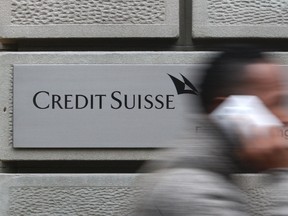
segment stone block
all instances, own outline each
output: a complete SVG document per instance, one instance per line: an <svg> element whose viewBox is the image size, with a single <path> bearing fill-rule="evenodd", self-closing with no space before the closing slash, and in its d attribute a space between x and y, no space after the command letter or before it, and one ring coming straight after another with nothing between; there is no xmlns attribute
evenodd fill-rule
<svg viewBox="0 0 288 216"><path fill-rule="evenodd" d="M86 215L115 215L119 216L130 215L133 213L135 201L140 195L140 189L133 186L134 182L137 177L137 174L110 174L106 175L98 174L13 174L0 174L0 201L1 199L0 212L1 216L34 216L67 215L71 216Z"/></svg>
<svg viewBox="0 0 288 216"><path fill-rule="evenodd" d="M138 64L156 65L160 64L167 65L178 65L201 64L206 59L214 55L214 53L208 52L16 52L2 52L0 55L0 160L4 161L41 160L49 161L58 160L80 160L84 161L95 160L150 160L159 158L159 152L154 148L112 148L108 149L104 147L100 148L80 148L76 149L74 148L60 149L34 148L26 149L28 148L17 149L13 148L13 83L13 64L34 64L38 65L45 64L113 64L117 65L124 64L140 65ZM276 59L281 64L288 65L288 57L287 53L272 53L272 57ZM184 131L190 133L196 130L187 125L188 126ZM285 76L285 84L287 85L288 76ZM191 103L187 107L191 108ZM174 143L174 139L169 141ZM283 67L285 71L287 66ZM180 138L183 134L179 134Z"/></svg>
<svg viewBox="0 0 288 216"><path fill-rule="evenodd" d="M34 216L67 215L72 216L85 215L107 215L124 216L132 215L135 210L135 203L143 196L143 191L136 185L143 176L139 174L0 174L0 212L1 216ZM266 211L270 209L273 200L269 199L268 180L267 176L251 174L247 175L235 175L233 178L235 182L245 194L246 198L248 202L251 215L266 215Z"/></svg>
<svg viewBox="0 0 288 216"><path fill-rule="evenodd" d="M178 37L179 31L179 0L118 0L114 1L98 0L81 1L75 0L63 0L51 1L41 0L37 1L25 0L2 0L0 10L0 38L101 38L174 38Z"/></svg>
<svg viewBox="0 0 288 216"><path fill-rule="evenodd" d="M270 188L269 189L269 184L271 181L271 175L269 178L269 175L265 174L235 174L232 179L233 179L235 183L240 189L244 194L245 200L249 208L248 207L249 212L251 215L255 215L264 216L271 210L273 201L271 197L272 192Z"/></svg>
<svg viewBox="0 0 288 216"><path fill-rule="evenodd" d="M141 160L158 159L159 153L153 148L137 148L137 142L134 148L108 148L102 144L101 148L77 148L79 149L71 148L62 149L48 148L25 148L17 149L13 148L13 64L28 64L32 65L51 64L57 65L58 64L92 64L112 64L116 65L125 64L140 65L138 64L156 65L160 64L167 65L176 64L174 65L200 64L204 57L212 56L212 53L165 52L32 52L2 52L0 55L0 141L0 160L7 161L30 160ZM176 94L172 81L166 73L164 78ZM174 140L167 140L167 142L174 143ZM29 135L34 136L33 133Z"/></svg>
<svg viewBox="0 0 288 216"><path fill-rule="evenodd" d="M237 0L232 1L224 0L193 0L193 10L192 33L194 38L232 38L236 37L243 38L287 38L288 30L287 31L288 23L288 1L282 1L266 0L268 1L258 0L245 1Z"/></svg>

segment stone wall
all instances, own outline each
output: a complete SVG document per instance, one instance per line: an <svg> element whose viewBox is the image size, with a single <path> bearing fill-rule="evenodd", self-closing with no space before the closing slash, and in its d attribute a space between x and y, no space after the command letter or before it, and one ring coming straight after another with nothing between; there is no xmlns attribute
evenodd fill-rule
<svg viewBox="0 0 288 216"><path fill-rule="evenodd" d="M68 64L89 65L93 64L134 65L200 65L218 50L218 46L228 42L237 43L253 43L268 49L279 63L284 65L288 64L287 46L288 24L288 0L253 0L249 1L239 0L1 0L0 7L0 166L0 214L4 216L29 215L33 216L44 215L129 215L133 210L132 199L142 193L132 185L138 177L137 171L146 161L159 159L160 154L157 148L137 148L137 142L134 148L71 148L65 149L41 148L13 148L13 65ZM265 205L271 203L266 198L267 191L257 176L235 176L235 181L247 195L250 202L252 215L263 215ZM284 81L288 81L287 75Z"/></svg>

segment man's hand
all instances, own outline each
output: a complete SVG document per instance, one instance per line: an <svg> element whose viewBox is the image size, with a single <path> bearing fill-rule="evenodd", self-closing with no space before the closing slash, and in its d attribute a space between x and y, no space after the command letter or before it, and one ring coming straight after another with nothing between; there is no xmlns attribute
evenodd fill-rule
<svg viewBox="0 0 288 216"><path fill-rule="evenodd" d="M269 169L282 168L288 168L288 141L281 134L281 128L256 128L251 135L252 136L246 137L242 136L241 139L242 146L237 150L236 154L240 160L242 162L246 165L253 168L257 171L265 171Z"/></svg>

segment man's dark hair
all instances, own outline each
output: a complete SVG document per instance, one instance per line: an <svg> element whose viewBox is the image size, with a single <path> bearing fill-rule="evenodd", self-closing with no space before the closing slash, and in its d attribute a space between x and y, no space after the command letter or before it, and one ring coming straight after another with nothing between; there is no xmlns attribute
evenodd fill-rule
<svg viewBox="0 0 288 216"><path fill-rule="evenodd" d="M209 113L213 101L216 97L223 96L228 96L234 94L240 94L236 89L239 85L243 84L244 78L245 68L248 64L259 63L265 63L269 62L263 53L258 49L246 46L236 47L231 47L223 51L215 57L212 60L208 66L203 72L203 76L200 88L201 89L200 98L202 106L205 112Z"/></svg>

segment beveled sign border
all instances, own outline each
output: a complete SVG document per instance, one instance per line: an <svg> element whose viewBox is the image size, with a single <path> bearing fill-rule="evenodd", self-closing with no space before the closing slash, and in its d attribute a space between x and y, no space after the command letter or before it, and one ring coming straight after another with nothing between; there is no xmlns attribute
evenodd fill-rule
<svg viewBox="0 0 288 216"><path fill-rule="evenodd" d="M199 92L195 86L201 65L191 64L96 64L14 64L13 111L13 148L147 148L168 147L171 143L185 128L183 124L184 104L191 99L197 99ZM191 105L191 110L196 109Z"/></svg>

